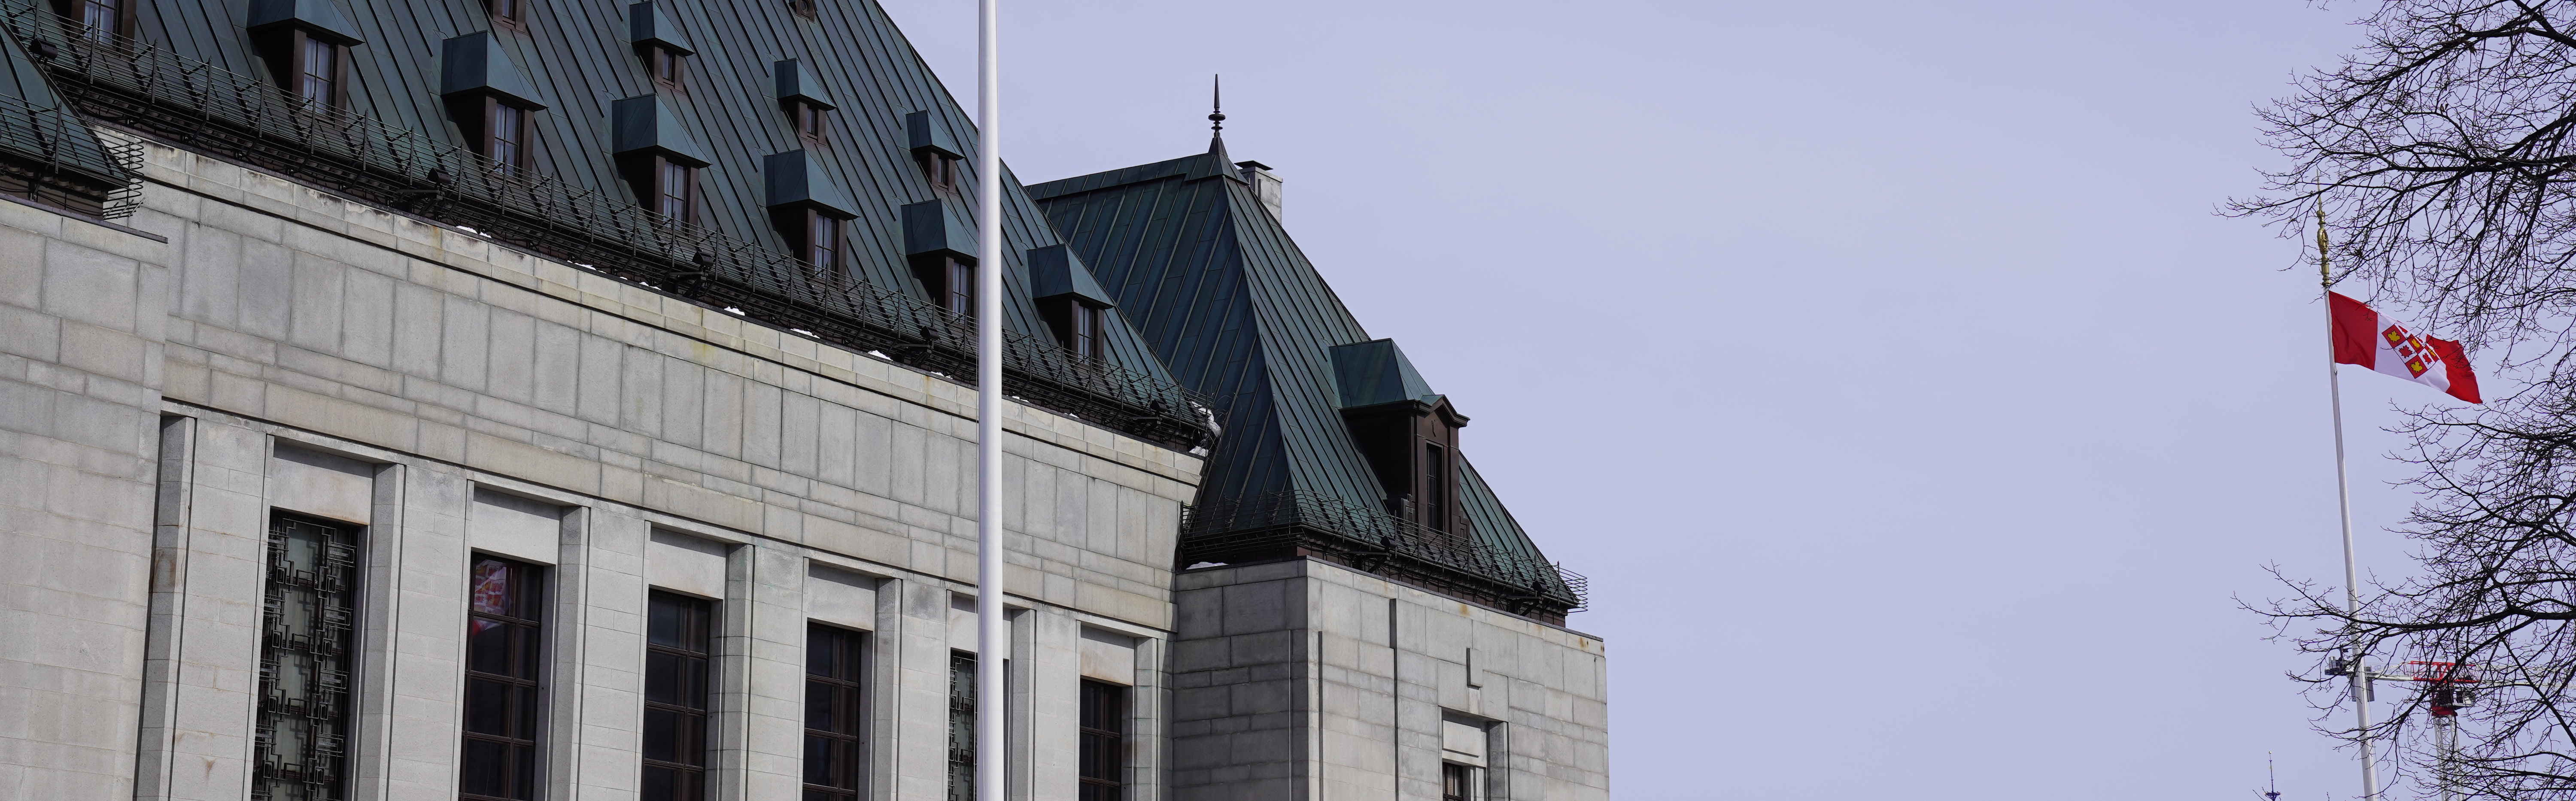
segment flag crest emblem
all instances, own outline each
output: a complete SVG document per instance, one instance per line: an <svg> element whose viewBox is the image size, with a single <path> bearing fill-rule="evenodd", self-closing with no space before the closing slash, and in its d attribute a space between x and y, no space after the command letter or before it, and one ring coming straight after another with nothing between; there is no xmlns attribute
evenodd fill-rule
<svg viewBox="0 0 2576 801"><path fill-rule="evenodd" d="M2328 293L2333 330L2334 362L2351 364L2429 386L2471 403L2482 403L2475 376L2457 342L2416 334L2404 323L2379 313L2360 302L2337 293Z"/></svg>

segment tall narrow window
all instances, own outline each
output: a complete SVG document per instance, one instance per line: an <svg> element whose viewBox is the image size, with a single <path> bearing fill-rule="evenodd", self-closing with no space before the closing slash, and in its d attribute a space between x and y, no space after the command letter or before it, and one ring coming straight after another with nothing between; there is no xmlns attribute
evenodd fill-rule
<svg viewBox="0 0 2576 801"><path fill-rule="evenodd" d="M1077 358L1087 360L1100 357L1104 351L1103 333L1105 329L1107 309L1091 305L1076 297L1067 296L1039 300L1041 315L1056 335L1061 345Z"/></svg>
<svg viewBox="0 0 2576 801"><path fill-rule="evenodd" d="M306 110L335 109L346 105L346 45L328 36L318 36L299 26L277 25L253 32L253 45L278 87Z"/></svg>
<svg viewBox="0 0 2576 801"><path fill-rule="evenodd" d="M1475 801L1474 786L1474 770L1468 766L1455 763L1443 762L1442 767L1442 801Z"/></svg>
<svg viewBox="0 0 2576 801"><path fill-rule="evenodd" d="M1421 496L1422 524L1437 531L1449 531L1449 491L1446 464L1446 449L1434 444L1426 444L1424 452L1424 483Z"/></svg>
<svg viewBox="0 0 2576 801"><path fill-rule="evenodd" d="M494 164L494 170L500 172L516 172L525 167L528 156L526 147L529 125L527 111L494 98L485 98L490 105L486 154Z"/></svg>
<svg viewBox="0 0 2576 801"><path fill-rule="evenodd" d="M840 220L814 211L811 216L807 241L807 260L819 270L826 272L838 272L841 268L838 257Z"/></svg>
<svg viewBox="0 0 2576 801"><path fill-rule="evenodd" d="M697 222L695 180L698 169L690 163L663 152L635 152L619 156L617 161L620 172L627 181L639 205L663 220L674 223L689 224Z"/></svg>
<svg viewBox="0 0 2576 801"><path fill-rule="evenodd" d="M976 268L973 263L946 256L924 256L916 259L913 263L916 277L935 304L954 315L961 317L972 317L975 312Z"/></svg>
<svg viewBox="0 0 2576 801"><path fill-rule="evenodd" d="M471 564L463 750L460 774L462 798L471 801L533 801L537 796L537 761L540 742L542 673L541 624L542 573L537 567L497 557L478 555Z"/></svg>
<svg viewBox="0 0 2576 801"><path fill-rule="evenodd" d="M328 41L307 37L301 41L303 51L299 64L298 96L309 106L323 107L336 106L338 76L339 48Z"/></svg>
<svg viewBox="0 0 2576 801"><path fill-rule="evenodd" d="M712 635L711 602L656 590L649 598L641 801L704 801L707 742Z"/></svg>
<svg viewBox="0 0 2576 801"><path fill-rule="evenodd" d="M804 801L855 801L863 795L865 771L865 725L863 699L865 676L862 633L809 623L804 755L805 784Z"/></svg>
<svg viewBox="0 0 2576 801"><path fill-rule="evenodd" d="M975 801L974 773L976 760L974 723L976 711L976 656L962 652L952 652L950 698L949 702L948 801Z"/></svg>
<svg viewBox="0 0 2576 801"><path fill-rule="evenodd" d="M824 143L828 118L826 110L814 104L800 101L792 101L796 129L800 137L807 142L818 145Z"/></svg>
<svg viewBox="0 0 2576 801"><path fill-rule="evenodd" d="M111 42L115 37L126 33L125 24L127 4L133 0L77 0L77 21L82 27L79 35L103 43Z"/></svg>
<svg viewBox="0 0 2576 801"><path fill-rule="evenodd" d="M659 161L656 185L656 211L671 222L693 222L694 169L676 161L663 159Z"/></svg>
<svg viewBox="0 0 2576 801"><path fill-rule="evenodd" d="M1103 682L1085 680L1081 683L1078 770L1080 783L1078 801L1124 801L1125 746L1124 732L1128 715L1127 688Z"/></svg>
<svg viewBox="0 0 2576 801"><path fill-rule="evenodd" d="M354 595L356 544L348 528L282 515L274 516L267 540L267 575L260 660L258 710L251 798L255 801L337 801L345 797L349 653L355 620Z"/></svg>
<svg viewBox="0 0 2576 801"><path fill-rule="evenodd" d="M951 259L947 260L948 276L945 306L951 313L961 317L972 317L975 312L976 274L975 265Z"/></svg>

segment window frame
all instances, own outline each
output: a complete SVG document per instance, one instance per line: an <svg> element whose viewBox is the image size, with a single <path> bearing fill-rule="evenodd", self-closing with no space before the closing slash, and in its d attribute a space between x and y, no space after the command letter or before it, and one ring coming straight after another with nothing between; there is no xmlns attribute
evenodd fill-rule
<svg viewBox="0 0 2576 801"><path fill-rule="evenodd" d="M349 797L349 710L352 705L356 632L360 622L359 527L273 509L263 547L265 561L257 694L254 713L254 743L250 787L252 799L291 797L272 788L278 785L303 784L314 801L338 801ZM290 719L305 725L302 760L290 762L273 757L278 740L274 719ZM315 529L319 540L312 570L302 570L290 560L288 540L295 528ZM291 704L282 687L288 674L281 657L290 652L300 653L311 670L300 684L310 691ZM298 637L284 616L290 608L313 609L309 635ZM311 592L314 602L302 605L286 603L287 592ZM318 735L311 731L316 725L328 730Z"/></svg>
<svg viewBox="0 0 2576 801"><path fill-rule="evenodd" d="M300 112L340 111L347 107L350 64L349 46L339 42L315 36L301 25L288 25L264 30L254 35L254 49L271 73L272 82ZM319 108L306 99L305 82L308 77L317 77L308 72L308 58L313 44L325 47L333 61L327 78L329 89Z"/></svg>
<svg viewBox="0 0 2576 801"><path fill-rule="evenodd" d="M1075 359L1089 361L1106 357L1107 308L1070 295L1046 300L1041 305L1040 312L1061 346Z"/></svg>
<svg viewBox="0 0 2576 801"><path fill-rule="evenodd" d="M961 159L951 157L933 148L921 148L914 151L916 164L922 171L924 178L935 192L953 192L957 190L958 164Z"/></svg>
<svg viewBox="0 0 2576 801"><path fill-rule="evenodd" d="M136 26L138 0L56 0L53 4L57 16L71 29L74 36L109 45L117 37L131 37ZM109 27L97 28L89 21L89 12L98 6L113 9L114 17ZM93 31L105 34L105 37L91 35Z"/></svg>
<svg viewBox="0 0 2576 801"><path fill-rule="evenodd" d="M528 7L534 0L484 0L483 4L487 12L487 16L495 28L522 31L528 30Z"/></svg>
<svg viewBox="0 0 2576 801"><path fill-rule="evenodd" d="M1453 488L1456 482L1454 471L1451 465L1451 449L1438 442L1425 440L1422 444L1420 463L1422 472L1418 508L1421 514L1420 522L1427 528L1443 533L1451 531L1454 518Z"/></svg>
<svg viewBox="0 0 2576 801"><path fill-rule="evenodd" d="M958 317L970 319L974 317L977 299L975 283L976 263L948 254L939 254L919 257L913 265L915 276L936 307Z"/></svg>
<svg viewBox="0 0 2576 801"><path fill-rule="evenodd" d="M787 102L791 125L800 140L812 145L821 146L827 144L829 129L828 109L804 100L791 100Z"/></svg>
<svg viewBox="0 0 2576 801"><path fill-rule="evenodd" d="M527 171L532 165L533 124L534 110L506 102L497 96L486 94L483 99L483 119L478 127L482 130L482 153L501 172L516 173ZM503 158L499 152L502 142L500 120L505 109L515 116L515 140L508 158Z"/></svg>
<svg viewBox="0 0 2576 801"><path fill-rule="evenodd" d="M688 54L663 45L649 43L644 45L647 74L656 86L674 94L687 95L685 84Z"/></svg>
<svg viewBox="0 0 2576 801"><path fill-rule="evenodd" d="M1124 801L1126 794L1126 736L1132 709L1132 687L1086 678L1080 684L1080 708L1077 718L1077 759L1078 801Z"/></svg>
<svg viewBox="0 0 2576 801"><path fill-rule="evenodd" d="M807 203L784 208L772 207L772 221L791 249L793 255L816 272L836 275L849 273L850 268L847 247L846 218L835 215Z"/></svg>
<svg viewBox="0 0 2576 801"><path fill-rule="evenodd" d="M1443 760L1442 764L1441 801L1477 801L1481 798L1479 777L1480 769L1470 765Z"/></svg>
<svg viewBox="0 0 2576 801"><path fill-rule="evenodd" d="M978 704L976 675L979 659L977 654L952 649L950 669L948 766L949 770L947 793L949 801L973 801L975 797L976 742L974 724Z"/></svg>
<svg viewBox="0 0 2576 801"><path fill-rule="evenodd" d="M706 774L712 764L711 720L713 715L716 660L716 602L657 588L648 592L644 717L639 733L642 777L638 790L638 801L706 801ZM654 743L657 712L672 720L670 759L656 758ZM679 630L665 643L662 630L666 609L678 615ZM656 795L653 779L658 770L672 776L668 795ZM656 685L665 681L677 684L672 700L656 700ZM679 670L679 676L660 676L663 670Z"/></svg>
<svg viewBox="0 0 2576 801"><path fill-rule="evenodd" d="M871 701L869 690L869 639L865 632L809 621L807 642L806 711L803 729L805 762L803 793L804 801L862 801L868 797L871 766L869 758ZM832 728L815 728L818 686L833 696L823 702L849 725ZM818 764L845 766L844 777L817 776L814 769ZM816 653L830 653L833 671L817 672ZM837 755L837 761L816 760L818 752ZM837 777L841 784L829 783Z"/></svg>
<svg viewBox="0 0 2576 801"><path fill-rule="evenodd" d="M535 801L542 796L547 658L545 638L546 574L545 567L494 554L476 552L469 558L462 738L459 760L460 777L487 773L499 775L504 794L473 793L460 784L458 794L461 801ZM475 731L477 681L509 690L500 702L499 717L505 727L516 724L517 733ZM487 672L478 648L492 642L480 636L495 629L519 632L520 636L497 638L515 649L498 660L513 673ZM484 609L483 565L495 563L503 570L500 592L507 594L498 611ZM477 769L475 744L479 742L500 746L505 761Z"/></svg>

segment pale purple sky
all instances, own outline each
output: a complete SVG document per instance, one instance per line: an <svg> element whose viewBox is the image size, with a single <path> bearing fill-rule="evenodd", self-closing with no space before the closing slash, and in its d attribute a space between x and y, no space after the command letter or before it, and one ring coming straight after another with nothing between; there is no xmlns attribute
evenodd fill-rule
<svg viewBox="0 0 2576 801"><path fill-rule="evenodd" d="M2306 728L2312 714L2282 672L2308 666L2231 599L2276 597L2262 564L2329 581L2339 576L2319 303L2294 243L2212 211L2270 164L2249 109L2359 41L2355 3L2320 10L2295 0L2188 0L2158 3L1976 2L1184 2L1004 3L1006 159L1031 183L1202 151L1209 73L1226 75L1229 150L1285 177L1287 227L1373 334L1397 338L1432 383L1472 418L1464 446L1548 555L1592 578L1593 607L1570 625L1606 638L1612 662L1612 792L1625 799L2246 798L2277 751L2285 800L2356 796L2352 758ZM2404 512L2389 404L2442 403L2439 394L2378 375L2345 381L2365 564L2402 575L2407 543L2378 529ZM974 105L974 4L966 0L883 0L964 103Z"/></svg>

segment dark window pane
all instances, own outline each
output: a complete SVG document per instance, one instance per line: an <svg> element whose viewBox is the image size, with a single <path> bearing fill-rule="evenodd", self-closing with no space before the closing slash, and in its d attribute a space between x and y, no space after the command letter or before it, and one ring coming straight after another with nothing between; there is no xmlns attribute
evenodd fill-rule
<svg viewBox="0 0 2576 801"><path fill-rule="evenodd" d="M480 678L469 678L466 683L464 725L467 732L483 734L508 735L508 709L510 698L516 688L504 683Z"/></svg>
<svg viewBox="0 0 2576 801"><path fill-rule="evenodd" d="M507 765L509 747L501 743L469 738L464 744L463 764L460 771L461 791L470 795L504 797L508 796Z"/></svg>
<svg viewBox="0 0 2576 801"><path fill-rule="evenodd" d="M676 801L677 772L669 768L648 766L643 771L640 797L641 801Z"/></svg>

